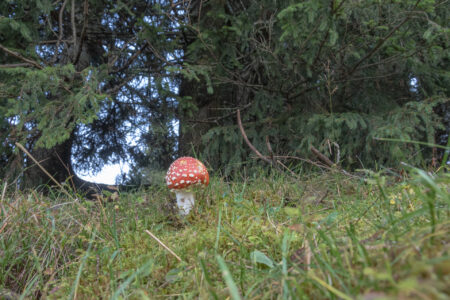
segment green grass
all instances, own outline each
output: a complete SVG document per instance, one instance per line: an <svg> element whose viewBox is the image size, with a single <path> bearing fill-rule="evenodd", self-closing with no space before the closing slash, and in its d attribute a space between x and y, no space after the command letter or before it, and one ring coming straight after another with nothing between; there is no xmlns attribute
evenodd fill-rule
<svg viewBox="0 0 450 300"><path fill-rule="evenodd" d="M213 178L209 187L197 195L198 203L196 210L185 218L174 216L168 203L171 196L164 186L131 193L123 193L114 202L74 200L55 190L52 195L44 196L34 191L28 193L12 192L0 200L0 294L13 293L22 298L73 299L165 299L169 298L190 299L446 299L450 296L450 218L449 173L433 176L421 171L411 175L410 179L400 182L393 178L373 174L364 180L346 177L338 174L325 174L297 180L279 175L244 178L235 182L226 182L220 178ZM178 260L144 231L148 229L183 260Z"/></svg>

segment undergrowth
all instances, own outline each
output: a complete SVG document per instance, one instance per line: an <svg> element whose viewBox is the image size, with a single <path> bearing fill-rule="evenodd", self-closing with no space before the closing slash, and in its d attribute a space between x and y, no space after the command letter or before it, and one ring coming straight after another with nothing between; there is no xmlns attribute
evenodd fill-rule
<svg viewBox="0 0 450 300"><path fill-rule="evenodd" d="M191 214L184 218L175 215L170 204L171 195L164 186L129 193L120 193L118 197L104 197L110 200L86 201L74 193L72 198L57 190L45 196L35 191L6 193L0 201L0 293L4 298L89 299L157 299L162 298L205 299L447 299L450 295L450 261L449 174L431 175L417 170L407 179L401 180L372 173L363 179L328 173L297 180L279 175L252 177L229 183L220 178L214 178L207 189L197 194L197 207ZM145 230L149 230L180 257L180 261L148 235Z"/></svg>

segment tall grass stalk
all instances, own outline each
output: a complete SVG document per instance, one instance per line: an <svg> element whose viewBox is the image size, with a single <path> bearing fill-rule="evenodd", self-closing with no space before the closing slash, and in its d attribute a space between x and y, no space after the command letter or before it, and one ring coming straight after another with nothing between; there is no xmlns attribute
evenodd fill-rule
<svg viewBox="0 0 450 300"><path fill-rule="evenodd" d="M73 283L71 291L67 299L71 300L77 298L77 290L79 286L79 282L82 274L83 269L89 256L91 251L92 243L94 242L96 235L95 231L94 231L89 242L88 248L86 252L81 261L74 283Z"/></svg>

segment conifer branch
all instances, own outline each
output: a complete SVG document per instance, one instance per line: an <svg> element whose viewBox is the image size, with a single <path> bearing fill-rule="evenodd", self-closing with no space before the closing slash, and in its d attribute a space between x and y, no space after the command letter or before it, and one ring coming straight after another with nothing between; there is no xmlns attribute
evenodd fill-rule
<svg viewBox="0 0 450 300"><path fill-rule="evenodd" d="M353 74L362 63L369 58L376 52L377 52L380 47L399 29L410 19L410 15L408 15L383 38L379 41L377 45L362 58L354 65L348 74L347 77ZM413 8L415 9L421 1L422 0L417 0Z"/></svg>
<svg viewBox="0 0 450 300"><path fill-rule="evenodd" d="M380 40L377 45L354 65L348 74L347 77L353 74L362 63L369 58L376 52L377 52L382 45L402 26L409 20L409 16L408 16L388 33L385 37Z"/></svg>

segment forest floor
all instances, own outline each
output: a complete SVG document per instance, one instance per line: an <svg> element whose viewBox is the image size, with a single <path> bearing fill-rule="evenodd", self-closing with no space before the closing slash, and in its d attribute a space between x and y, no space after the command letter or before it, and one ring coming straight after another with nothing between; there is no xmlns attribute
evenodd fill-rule
<svg viewBox="0 0 450 300"><path fill-rule="evenodd" d="M52 194L44 196L37 191L5 193L0 200L0 298L51 299L260 299L448 299L450 295L450 173L433 175L417 170L404 179L367 173L364 179L329 173L307 176L297 179L280 175L263 175L228 183L220 178L212 178L210 186L197 194L197 207L186 217L178 217L170 208L169 199L174 197L164 186L106 197L97 201L85 201L74 193L67 195L60 190L53 190ZM147 231L160 239L172 252L160 245Z"/></svg>

